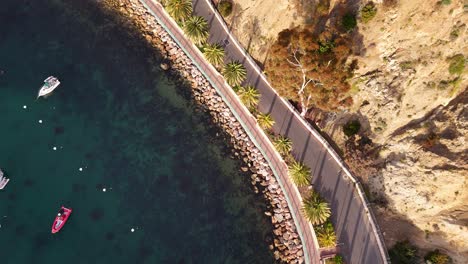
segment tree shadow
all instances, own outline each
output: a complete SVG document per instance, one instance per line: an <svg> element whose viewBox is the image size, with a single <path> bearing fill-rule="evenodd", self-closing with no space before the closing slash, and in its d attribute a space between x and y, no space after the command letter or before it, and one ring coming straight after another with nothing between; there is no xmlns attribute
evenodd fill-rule
<svg viewBox="0 0 468 264"><path fill-rule="evenodd" d="M357 17L362 0L350 0L337 2L331 9L329 8L330 0L319 0L318 6L312 16L317 16L316 22L312 30L317 37L323 32L327 30L335 31L335 33L349 39L350 44L352 44L352 50L354 55L365 55L365 50L363 47L363 37L357 26L352 29L348 30L343 26L343 17L348 14ZM324 12L319 9L320 5L328 7L329 12Z"/></svg>

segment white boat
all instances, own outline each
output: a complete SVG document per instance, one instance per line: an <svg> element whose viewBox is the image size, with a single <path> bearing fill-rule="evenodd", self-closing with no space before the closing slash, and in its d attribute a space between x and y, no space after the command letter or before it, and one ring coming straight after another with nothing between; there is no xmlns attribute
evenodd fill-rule
<svg viewBox="0 0 468 264"><path fill-rule="evenodd" d="M37 98L48 95L60 85L60 81L55 77L53 76L49 76L48 78L44 80L44 84L39 91L38 96Z"/></svg>
<svg viewBox="0 0 468 264"><path fill-rule="evenodd" d="M9 181L9 179L7 179L7 178L2 175L4 175L2 170L0 168L0 190L1 190L6 186Z"/></svg>

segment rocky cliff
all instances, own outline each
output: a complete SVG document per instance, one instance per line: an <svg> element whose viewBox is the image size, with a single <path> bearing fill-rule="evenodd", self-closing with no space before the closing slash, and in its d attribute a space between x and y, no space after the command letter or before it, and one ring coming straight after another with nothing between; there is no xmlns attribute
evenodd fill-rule
<svg viewBox="0 0 468 264"><path fill-rule="evenodd" d="M336 12L338 6L346 12L357 15L357 26L349 33L353 38L353 54L347 59L357 61L354 77L349 80L354 103L352 107L333 113L318 111L310 115L343 151L346 157L352 157L356 147L363 144L351 144L340 128L350 119L358 119L362 125L359 134L351 140L358 143L363 138L370 142L368 149L358 151L362 155L354 165L350 158L350 165L368 188L370 198L376 203L375 208L389 247L398 240L409 239L424 250L439 248L448 253L459 263L468 263L468 171L466 142L467 138L467 71L464 65L468 52L467 39L468 3L461 0L444 1L428 0L401 1L393 0L374 1L377 15L367 22L362 21L360 9L368 2L363 1L265 0L234 0L233 13L225 19L244 46L261 64L267 59L270 45L281 30L300 25L317 28L318 23L323 29L341 21L342 12ZM310 18L308 13L319 10L326 15L318 19Z"/></svg>

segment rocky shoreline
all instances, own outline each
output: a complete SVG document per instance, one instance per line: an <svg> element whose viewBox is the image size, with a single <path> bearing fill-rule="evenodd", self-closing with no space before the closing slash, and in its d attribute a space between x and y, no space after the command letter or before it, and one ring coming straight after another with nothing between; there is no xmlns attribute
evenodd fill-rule
<svg viewBox="0 0 468 264"><path fill-rule="evenodd" d="M233 155L243 161L244 165L240 170L249 174L255 193L261 193L269 203L265 215L270 217L274 228L271 241L268 241L269 247L277 261L289 263L304 263L304 255L302 243L298 234L283 192L267 162L261 153L250 139L221 97L192 62L177 45L163 28L147 10L136 0L115 0L106 2L126 18L131 20L151 46L157 48L163 59L160 66L163 70L173 73L190 82L192 89L192 96L202 109L208 112L212 116L212 121L228 134L233 148Z"/></svg>

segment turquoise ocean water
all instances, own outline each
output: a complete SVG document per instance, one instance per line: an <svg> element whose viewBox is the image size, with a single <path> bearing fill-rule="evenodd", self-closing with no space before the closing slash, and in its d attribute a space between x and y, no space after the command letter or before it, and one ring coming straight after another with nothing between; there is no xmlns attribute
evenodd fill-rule
<svg viewBox="0 0 468 264"><path fill-rule="evenodd" d="M264 204L251 191L248 177L238 171L239 163L229 157L226 143L216 136L217 130L210 125L206 114L196 112L185 88L176 86L159 71L157 58L145 46L127 33L127 28L97 8L94 1L3 0L0 5L0 66L5 72L0 78L0 166L11 180L0 194L0 264L45 263L274 263L266 242L272 228L263 212ZM35 96L44 79L50 75L56 75L63 83L49 98L36 100ZM73 208L73 212L66 226L56 236L50 233L52 222L61 205Z"/></svg>

